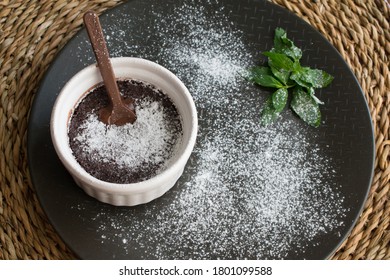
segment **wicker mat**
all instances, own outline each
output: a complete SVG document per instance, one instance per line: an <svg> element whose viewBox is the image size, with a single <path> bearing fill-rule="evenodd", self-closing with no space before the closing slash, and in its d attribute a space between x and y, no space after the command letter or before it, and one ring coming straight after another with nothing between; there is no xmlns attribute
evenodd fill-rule
<svg viewBox="0 0 390 280"><path fill-rule="evenodd" d="M26 131L31 103L38 84L46 70L58 52L82 25L82 14L89 9L94 9L100 13L124 1L86 0L33 0L29 1L15 0L0 0L0 92L1 96L0 115L0 259L71 259L75 257L65 245L51 226L41 208L29 178L26 148ZM322 33L338 50L353 70L365 93L375 127L376 154L375 171L371 190L363 212L351 234L334 255L332 259L390 259L390 140L389 135L390 115L390 81L389 66L390 48L389 5L387 0L354 1L350 0L320 0L316 1L304 0L273 0L278 4L287 8L308 22Z"/></svg>

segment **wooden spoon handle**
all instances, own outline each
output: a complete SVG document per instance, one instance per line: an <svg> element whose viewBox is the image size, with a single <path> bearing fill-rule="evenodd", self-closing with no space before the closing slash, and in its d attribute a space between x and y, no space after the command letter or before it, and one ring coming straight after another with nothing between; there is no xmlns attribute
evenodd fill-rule
<svg viewBox="0 0 390 280"><path fill-rule="evenodd" d="M84 23L86 27L87 31L98 65L101 74L109 96L113 107L117 107L117 105L121 103L121 98L111 63L109 58L109 54L104 37L98 16L92 11L87 11L84 16Z"/></svg>

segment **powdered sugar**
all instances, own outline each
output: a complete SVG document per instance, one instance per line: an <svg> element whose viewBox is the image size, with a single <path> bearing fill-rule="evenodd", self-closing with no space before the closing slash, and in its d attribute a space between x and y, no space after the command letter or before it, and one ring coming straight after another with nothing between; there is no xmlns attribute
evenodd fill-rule
<svg viewBox="0 0 390 280"><path fill-rule="evenodd" d="M178 134L172 132L167 124L167 120L164 111L159 102L146 99L142 99L137 113L137 121L133 124L128 124L121 126L107 126L99 120L97 114L91 114L80 127L81 133L74 139L80 143L85 153L94 155L96 161L109 162L115 163L122 168L129 168L138 169L141 165L145 165L145 161L155 164L163 162L165 163L159 170L164 169L172 155L172 150L167 148L167 143L176 142L176 145L181 142Z"/></svg>
<svg viewBox="0 0 390 280"><path fill-rule="evenodd" d="M164 203L149 204L142 216L138 216L136 211L130 209L113 216L100 213L95 219L105 221L98 230L110 237L101 242L118 242L124 238L134 241L143 251L142 257L163 259L178 258L191 258L195 259L214 258L287 258L293 249L303 253L311 242L323 234L337 229L343 224L340 220L345 211L342 206L343 199L337 191L337 186L326 184L335 175L335 171L329 167L333 164L321 155L321 151L304 136L290 131L292 123L288 121L276 129L267 129L259 128L254 124L257 131L244 131L245 137L250 136L255 142L238 145L236 140L220 134L206 140L195 151L196 164L190 164L186 173L192 174L190 179L182 184ZM137 249L130 246L123 249L128 253ZM311 149L310 155L305 151Z"/></svg>
<svg viewBox="0 0 390 280"><path fill-rule="evenodd" d="M223 6L219 7L208 16L207 6L196 6L184 3L183 5L175 9L171 17L167 17L157 14L157 17L161 18L158 33L163 43L162 57L161 61L181 78L185 81L197 102L197 106L201 108L208 106L225 106L228 101L231 97L230 94L235 94L239 86L238 81L242 81L242 73L252 63L253 59L252 55L248 48L242 40L243 35L226 16L226 12ZM163 26L178 26L180 33L171 32ZM218 96L219 102L213 102L208 98ZM184 40L182 34L186 34Z"/></svg>
<svg viewBox="0 0 390 280"><path fill-rule="evenodd" d="M146 46L140 53L144 58L154 59L175 73L185 82L195 100L199 115L199 135L197 145L182 177L174 188L160 199L139 208L124 208L97 212L94 218L103 246L119 247L124 256L159 259L201 259L290 258L303 255L308 248L319 246L324 235L339 235L343 227L343 218L348 210L344 206L344 198L337 183L338 167L321 142L316 131L296 119L291 112L284 112L282 119L272 126L262 128L259 121L259 111L266 94L243 79L240 73L257 62L257 55L245 40L245 34L231 22L230 11L217 1L202 1L201 5L194 1L187 0L176 6L170 14L159 13L158 9L147 15L154 20L153 29L146 31L156 35L161 43L158 55ZM124 18L112 31L129 22ZM131 52L124 43L121 54ZM82 216L84 207L80 204L79 209Z"/></svg>

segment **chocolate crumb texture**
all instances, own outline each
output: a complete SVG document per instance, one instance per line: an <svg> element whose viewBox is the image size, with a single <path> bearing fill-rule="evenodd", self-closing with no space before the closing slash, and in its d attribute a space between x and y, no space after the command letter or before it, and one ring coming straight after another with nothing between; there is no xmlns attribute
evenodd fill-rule
<svg viewBox="0 0 390 280"><path fill-rule="evenodd" d="M76 108L70 120L68 133L70 146L77 161L91 175L103 181L117 183L134 183L146 180L163 171L167 166L174 155L182 137L182 126L180 117L173 102L163 92L144 82L132 80L119 80L117 83L123 98L131 98L135 100L135 108L138 118L134 124L127 124L122 126L106 125L99 120L98 111L110 103L104 85L99 85L86 95Z"/></svg>

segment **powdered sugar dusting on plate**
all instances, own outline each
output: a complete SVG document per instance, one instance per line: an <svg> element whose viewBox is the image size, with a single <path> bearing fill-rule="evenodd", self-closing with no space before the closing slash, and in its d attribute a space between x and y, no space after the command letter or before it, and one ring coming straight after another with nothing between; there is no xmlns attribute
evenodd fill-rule
<svg viewBox="0 0 390 280"><path fill-rule="evenodd" d="M184 3L181 7L176 8L171 16L165 17L161 15L156 16L161 18L159 34L163 43L162 62L185 81L197 102L197 106L201 108L212 106L225 106L232 94L237 95L239 88L239 81L243 81L242 74L254 60L252 56L242 39L243 35L226 16L226 10L222 7L214 9L212 13L208 12L207 6L197 6ZM180 30L179 34L169 31L168 26L172 26ZM221 99L217 102L210 100L210 96ZM183 34L186 35L183 41Z"/></svg>
<svg viewBox="0 0 390 280"><path fill-rule="evenodd" d="M192 174L190 179L175 188L175 193L162 203L150 204L146 206L141 218L135 209L129 209L113 216L102 212L95 219L104 221L98 230L106 237L101 242L119 242L123 239L132 240L137 246L124 247L125 251L142 250L145 258L171 259L175 258L198 259L286 258L291 250L305 251L312 240L324 233L337 230L342 224L341 219L345 211L342 206L343 198L337 191L339 187L326 183L330 178L336 175L331 162L322 156L319 147L314 146L306 137L298 133L291 134L290 129L292 123L288 121L276 129L258 129L246 132L255 142L237 145L236 141L220 134L206 140L195 151L196 164L190 164L186 172ZM131 221L130 225L123 227L124 221ZM307 149L312 151L309 155Z"/></svg>
<svg viewBox="0 0 390 280"><path fill-rule="evenodd" d="M296 119L291 112L283 112L283 118L274 125L264 128L259 124L259 113L265 94L241 77L241 73L257 62L258 54L250 50L244 34L231 22L229 10L219 5L219 1L202 1L202 6L194 1L184 1L182 5L175 7L171 14L160 14L157 9L147 16L154 18L153 30L146 31L157 35L160 43L157 55L154 46L142 48L142 57L156 60L179 76L187 86L194 98L199 114L199 134L197 144L182 177L174 188L160 199L146 205L134 208L121 208L114 211L99 211L93 218L97 222L102 244L118 245L130 257L134 251L138 257L157 259L278 259L301 255L309 248L315 247L319 238L325 234L339 235L343 227L343 218L348 210L344 206L344 197L334 179L339 176L337 166L317 139L316 131ZM119 19L118 27L110 27L115 30L128 21ZM136 50L123 49L120 53L125 54ZM77 210L83 215L83 205L79 205Z"/></svg>

